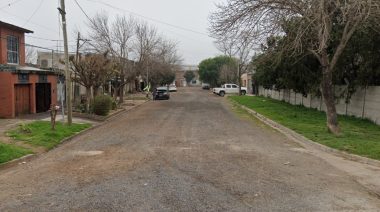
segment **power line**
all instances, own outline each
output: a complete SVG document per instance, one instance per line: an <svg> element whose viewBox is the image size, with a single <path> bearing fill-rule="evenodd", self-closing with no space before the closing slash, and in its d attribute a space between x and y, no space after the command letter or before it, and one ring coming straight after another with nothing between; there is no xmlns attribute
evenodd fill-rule
<svg viewBox="0 0 380 212"><path fill-rule="evenodd" d="M127 11L120 8L117 8L111 5L109 5L105 3L101 2L101 0L99 0L99 2L108 6L116 10L120 11L124 13L130 13L130 14L138 16L155 21L174 27L176 27L185 30L193 32L204 35L206 35L207 34L197 32L195 31L190 30L180 27L178 27L174 25L169 24L159 21L149 18L143 16ZM202 42L186 37L170 31L165 29L161 28L163 30L181 37L185 38L189 40L207 45L213 47L215 47L211 45L203 42Z"/></svg>
<svg viewBox="0 0 380 212"><path fill-rule="evenodd" d="M38 7L32 15L26 22L22 27L26 25L35 14L38 10L44 1L45 0L42 0Z"/></svg>
<svg viewBox="0 0 380 212"><path fill-rule="evenodd" d="M146 19L154 21L160 23L177 28L188 31L199 34L208 36L207 34L203 33L188 29L174 25L157 20L140 15L123 9L115 7L111 5L105 3L100 0L97 0L101 3L114 9L121 11L123 11L130 14L137 16L142 17Z"/></svg>
<svg viewBox="0 0 380 212"><path fill-rule="evenodd" d="M14 2L0 8L0 10L6 7L11 6L11 5L20 1L22 0L18 0Z"/></svg>
<svg viewBox="0 0 380 212"><path fill-rule="evenodd" d="M62 41L64 40L60 40L52 39L42 38L31 36L24 35L26 36L24 37L27 37L37 39L49 41L55 41L53 42ZM68 41L71 42L77 42L75 41Z"/></svg>
<svg viewBox="0 0 380 212"><path fill-rule="evenodd" d="M77 1L78 0L75 0L76 3L82 11L87 18L92 24L97 25L95 24L94 23L88 16L82 8Z"/></svg>
<svg viewBox="0 0 380 212"><path fill-rule="evenodd" d="M65 51L61 51L48 48L39 46L37 46L30 44L20 42L20 44L25 44L23 45L32 47L48 50L58 52L63 52ZM3 39L7 40L8 39L4 37L0 37L2 39ZM73 54L76 52L68 52Z"/></svg>
<svg viewBox="0 0 380 212"><path fill-rule="evenodd" d="M215 46L210 45L210 44L199 41L186 37L170 31L165 29L161 28L163 30L176 35L187 39L192 41L204 44L209 46L213 47Z"/></svg>
<svg viewBox="0 0 380 212"><path fill-rule="evenodd" d="M39 26L54 32L58 33L60 33L54 30L43 26L39 24L35 23L31 21L28 22L32 23ZM26 21L29 21L27 20L23 18L8 12L7 12L0 8L0 10L11 15Z"/></svg>

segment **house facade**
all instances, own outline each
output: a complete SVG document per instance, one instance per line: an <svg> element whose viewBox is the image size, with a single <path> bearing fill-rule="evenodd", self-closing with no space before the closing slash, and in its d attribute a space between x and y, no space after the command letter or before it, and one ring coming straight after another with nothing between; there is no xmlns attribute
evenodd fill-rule
<svg viewBox="0 0 380 212"><path fill-rule="evenodd" d="M48 111L51 104L57 104L57 75L55 72L43 70L38 68L30 67L25 66L25 33L32 33L34 32L11 24L0 21L0 106L0 118L12 118L24 115Z"/></svg>
<svg viewBox="0 0 380 212"><path fill-rule="evenodd" d="M255 91L254 86L252 82L252 77L253 73L246 73L241 76L241 78L242 86L247 88L247 93L251 94L255 94Z"/></svg>

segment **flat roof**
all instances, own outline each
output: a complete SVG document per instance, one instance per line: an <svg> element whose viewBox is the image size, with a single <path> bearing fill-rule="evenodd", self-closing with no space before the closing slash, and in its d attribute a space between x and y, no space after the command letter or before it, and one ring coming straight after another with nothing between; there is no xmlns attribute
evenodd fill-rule
<svg viewBox="0 0 380 212"><path fill-rule="evenodd" d="M13 30L21 31L25 33L34 33L33 31L20 27L4 22L0 21L0 26L4 26L8 28L15 29Z"/></svg>

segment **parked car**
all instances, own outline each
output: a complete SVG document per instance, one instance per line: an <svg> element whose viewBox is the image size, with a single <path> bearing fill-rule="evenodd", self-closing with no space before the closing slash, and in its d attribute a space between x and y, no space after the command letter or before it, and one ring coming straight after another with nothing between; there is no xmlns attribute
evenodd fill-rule
<svg viewBox="0 0 380 212"><path fill-rule="evenodd" d="M172 91L176 92L177 90L176 85L170 85L169 87L169 91L172 92Z"/></svg>
<svg viewBox="0 0 380 212"><path fill-rule="evenodd" d="M209 90L210 88L209 84L203 84L202 87L203 90Z"/></svg>
<svg viewBox="0 0 380 212"><path fill-rule="evenodd" d="M158 87L157 90L156 98L157 100L160 99L170 99L170 95L169 91L167 87Z"/></svg>
<svg viewBox="0 0 380 212"><path fill-rule="evenodd" d="M239 86L235 84L226 84L220 88L215 88L213 89L213 93L219 95L223 97L226 94L238 94L239 92ZM247 91L247 88L245 87L241 87L241 95L245 95Z"/></svg>

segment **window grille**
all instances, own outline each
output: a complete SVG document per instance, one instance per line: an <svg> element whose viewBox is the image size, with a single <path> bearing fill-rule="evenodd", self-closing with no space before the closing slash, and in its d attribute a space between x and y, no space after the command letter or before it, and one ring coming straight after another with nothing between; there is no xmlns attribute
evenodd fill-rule
<svg viewBox="0 0 380 212"><path fill-rule="evenodd" d="M19 64L19 38L14 36L7 35L7 62L10 63L15 64Z"/></svg>

